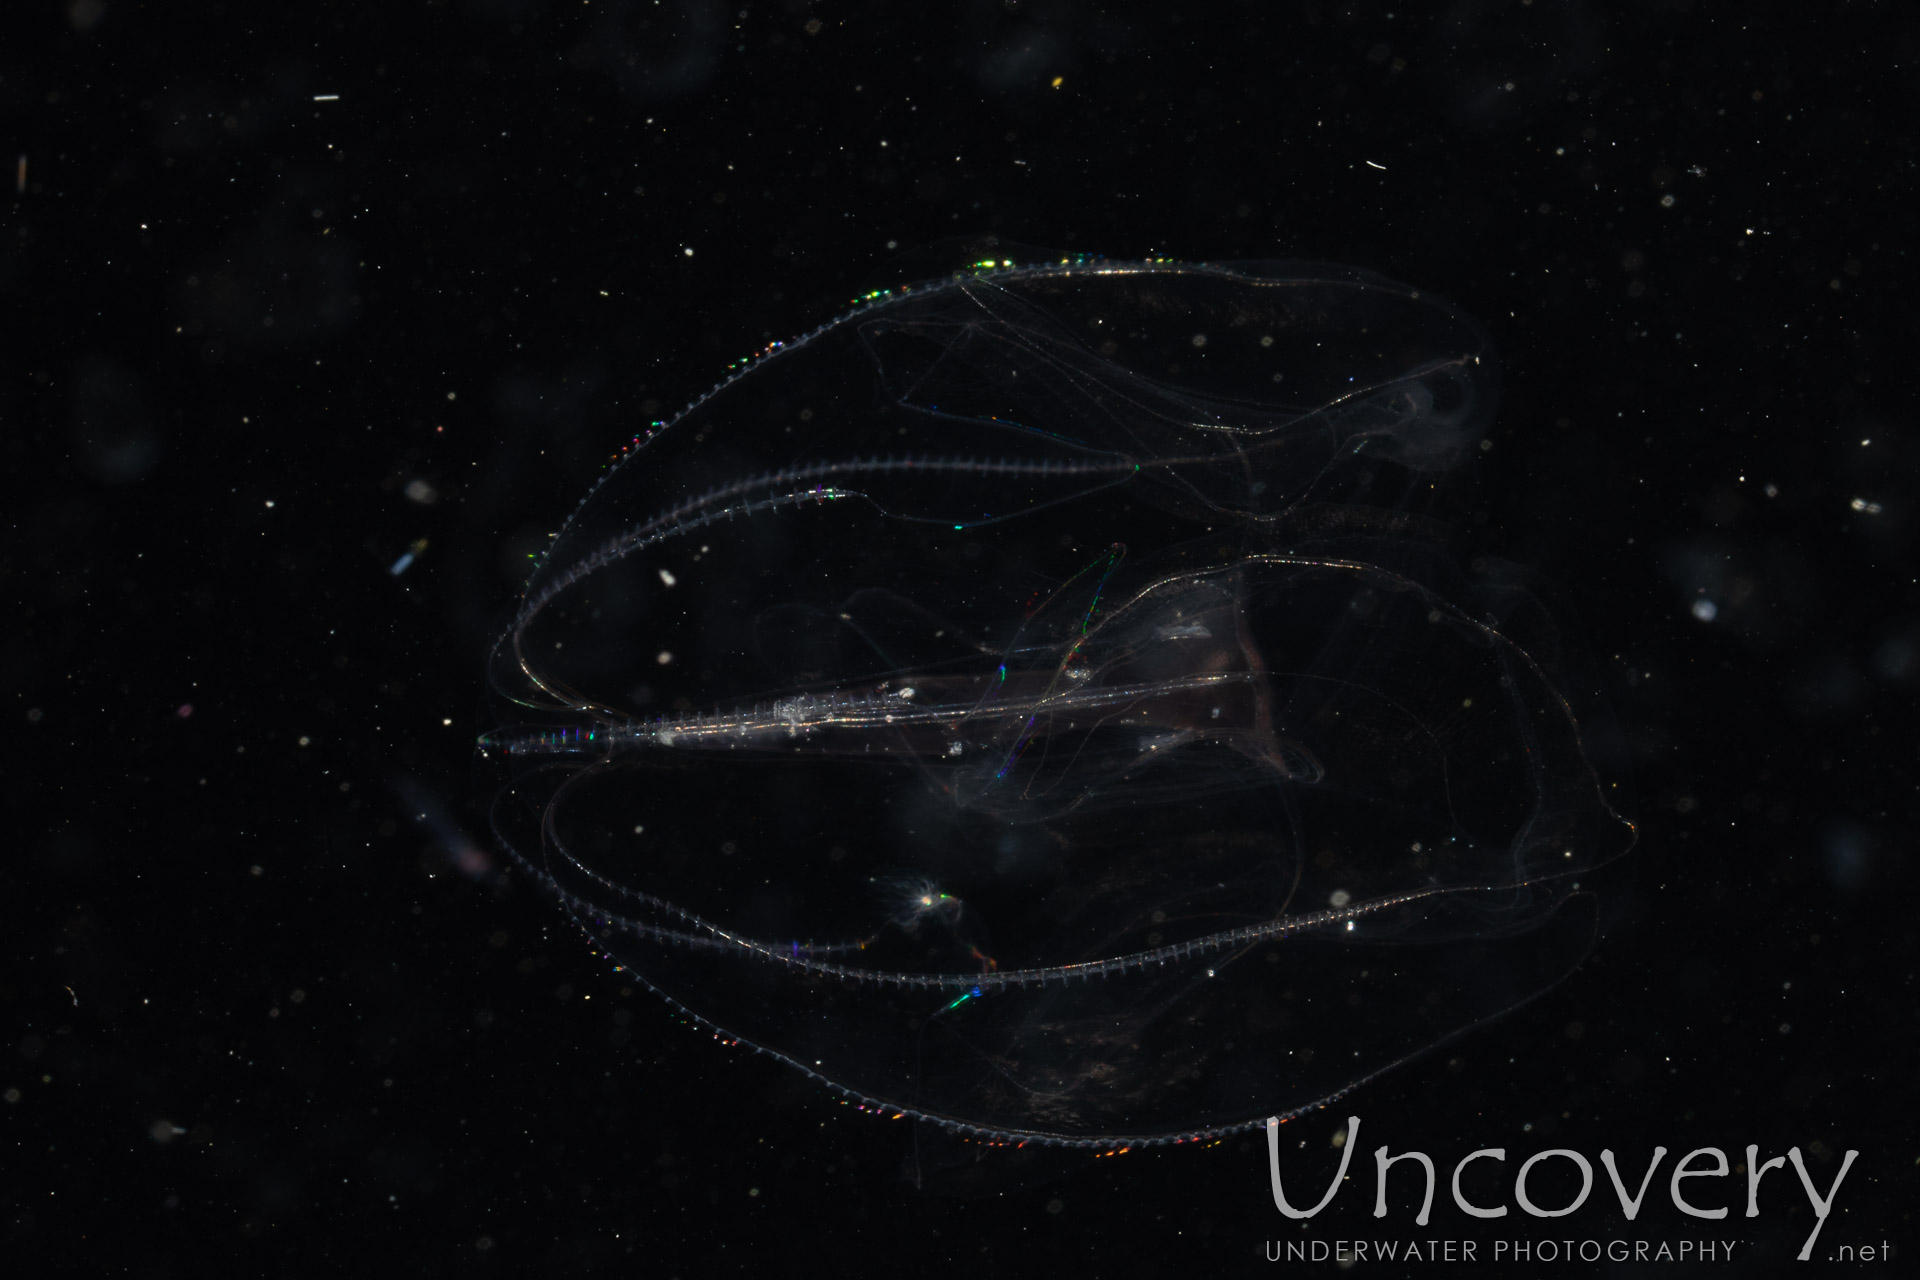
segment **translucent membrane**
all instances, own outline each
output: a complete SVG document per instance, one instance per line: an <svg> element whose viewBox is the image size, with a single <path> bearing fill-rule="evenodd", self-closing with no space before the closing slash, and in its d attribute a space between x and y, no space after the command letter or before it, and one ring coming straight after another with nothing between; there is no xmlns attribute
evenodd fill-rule
<svg viewBox="0 0 1920 1280"><path fill-rule="evenodd" d="M1595 935L1597 871L1633 839L1587 755L1551 619L1507 574L1456 564L1430 511L1454 465L1476 448L1493 408L1495 376L1480 329L1440 300L1352 269L1294 264L1222 266L1070 262L965 275L884 295L749 364L623 456L559 532L494 657L504 726L481 743L514 774L495 807L501 840L604 949L678 1009L851 1095L982 1137L1107 1147L1208 1137L1318 1105L1550 986L1582 958Z"/></svg>

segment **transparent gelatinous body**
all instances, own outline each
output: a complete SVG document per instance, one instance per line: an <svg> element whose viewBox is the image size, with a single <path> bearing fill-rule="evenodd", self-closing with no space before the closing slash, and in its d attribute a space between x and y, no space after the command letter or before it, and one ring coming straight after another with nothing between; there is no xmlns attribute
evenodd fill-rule
<svg viewBox="0 0 1920 1280"><path fill-rule="evenodd" d="M677 1007L849 1094L979 1135L1106 1146L1204 1137L1316 1105L1541 991L1577 964L1594 937L1593 873L1630 846L1557 673L1557 634L1532 596L1487 571L1464 572L1426 512L1452 465L1476 448L1494 404L1494 375L1480 329L1439 299L1344 267L1071 262L964 275L885 295L754 362L632 448L565 523L496 651L494 683L511 711L481 745L516 773L495 808L501 838L607 952Z"/></svg>

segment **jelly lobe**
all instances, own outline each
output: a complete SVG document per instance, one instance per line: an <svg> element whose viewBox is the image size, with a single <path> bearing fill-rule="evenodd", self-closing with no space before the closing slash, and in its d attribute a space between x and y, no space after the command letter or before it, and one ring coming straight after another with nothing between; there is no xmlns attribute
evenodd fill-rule
<svg viewBox="0 0 1920 1280"><path fill-rule="evenodd" d="M1533 592L1482 565L1464 572L1427 512L1492 410L1491 367L1477 328L1434 298L1347 270L1071 263L946 281L881 299L748 367L635 448L568 520L496 652L495 684L514 722L482 744L517 770L495 810L502 841L611 954L678 1009L853 1096L980 1135L1100 1146L1204 1137L1319 1104L1550 987L1591 946L1604 871L1632 841L1590 759L1560 668L1569 651Z"/></svg>

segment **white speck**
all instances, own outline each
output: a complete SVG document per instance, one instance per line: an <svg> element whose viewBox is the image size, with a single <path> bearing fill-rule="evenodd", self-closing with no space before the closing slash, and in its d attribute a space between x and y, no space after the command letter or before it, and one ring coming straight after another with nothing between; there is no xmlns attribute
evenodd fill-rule
<svg viewBox="0 0 1920 1280"><path fill-rule="evenodd" d="M1884 510L1880 503L1858 497L1854 497L1849 504L1852 511L1868 514L1879 514Z"/></svg>
<svg viewBox="0 0 1920 1280"><path fill-rule="evenodd" d="M312 100L316 102L330 102L339 100L340 95L336 94L315 94Z"/></svg>
<svg viewBox="0 0 1920 1280"><path fill-rule="evenodd" d="M962 742L956 741L949 744L946 753L950 758L960 756L963 752L964 748Z"/></svg>
<svg viewBox="0 0 1920 1280"><path fill-rule="evenodd" d="M656 654L656 662L661 666L669 665L673 660L673 656L670 651L663 650Z"/></svg>
<svg viewBox="0 0 1920 1280"><path fill-rule="evenodd" d="M1377 163L1370 160L1364 161L1368 166L1378 170L1385 170L1386 166Z"/></svg>
<svg viewBox="0 0 1920 1280"><path fill-rule="evenodd" d="M657 571L659 576L664 585L671 587L677 585L677 579L669 570L662 568Z"/></svg>

